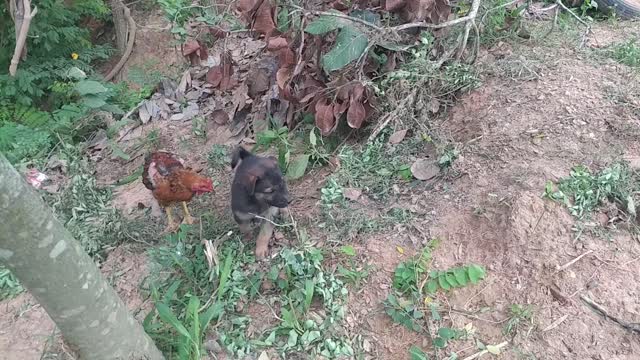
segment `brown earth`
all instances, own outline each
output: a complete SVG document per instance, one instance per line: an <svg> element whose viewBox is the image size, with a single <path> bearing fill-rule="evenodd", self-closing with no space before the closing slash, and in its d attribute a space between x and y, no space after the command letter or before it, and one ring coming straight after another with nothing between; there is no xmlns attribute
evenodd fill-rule
<svg viewBox="0 0 640 360"><path fill-rule="evenodd" d="M347 322L351 333L364 335L370 347L367 359L407 359L411 344L428 349L432 340L392 322L381 305L390 290L394 267L417 252L424 242L435 237L442 241L434 253L432 267L438 269L475 262L488 268L488 278L478 286L460 289L435 299L444 309L443 322L458 329L471 322L477 338L487 345L509 341L499 359L640 359L640 338L590 309L580 297L586 297L601 305L609 314L630 323L640 323L640 240L621 224L607 223L611 216L604 211L597 218L605 221L586 225L595 231L584 231L578 238L572 228L575 222L566 209L541 197L546 182L567 176L572 167L582 163L596 170L623 156L638 165L640 157L640 126L638 73L611 60L596 55L597 48L640 34L638 23L597 24L586 48L579 48L580 35L555 32L548 39L517 44L501 43L482 51L477 62L483 76L483 86L459 98L456 106L431 126L438 135L457 144L462 153L451 169L461 175L453 179L443 178L428 187L422 184L402 190L394 202L411 204L416 216L411 225L393 231L360 236L354 244L362 263L374 266L365 284L350 293ZM30 296L26 294L0 304L0 321L3 325L0 341L0 353L11 359L38 359L55 335L49 318ZM113 283L132 311L149 308L139 289L146 275L144 254L124 246L112 251L102 269L115 278ZM191 138L191 124L150 124L141 128L141 137L155 127L160 130L161 145L189 156L188 160L204 167L212 142ZM290 185L296 200L292 208L299 220L312 224L322 181L329 171L323 168ZM137 203L152 207L153 201L137 181L119 191L115 202L129 216L144 216ZM533 305L535 315L531 324L522 324L513 338L502 333L512 304ZM140 166L140 158L124 164L110 158L98 168L98 177L106 184L122 178ZM218 186L212 212L226 212L230 173L215 171ZM167 48L149 43L139 51L139 58L165 59ZM249 303L246 313L259 320L263 326L272 316L268 307ZM473 342L458 341L448 347L462 359L478 351ZM582 255L586 255L560 272L556 269ZM321 229L311 229L311 233L321 235Z"/></svg>

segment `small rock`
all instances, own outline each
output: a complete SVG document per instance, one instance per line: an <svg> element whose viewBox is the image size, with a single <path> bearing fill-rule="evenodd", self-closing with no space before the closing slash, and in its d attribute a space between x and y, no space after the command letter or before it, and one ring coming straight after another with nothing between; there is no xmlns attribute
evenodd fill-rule
<svg viewBox="0 0 640 360"><path fill-rule="evenodd" d="M221 347L216 340L207 340L204 344L204 348L208 351L215 352L213 353L218 353L222 352L222 348Z"/></svg>
<svg viewBox="0 0 640 360"><path fill-rule="evenodd" d="M348 199L353 201L357 201L360 197L362 194L361 190L354 188L345 188L343 191L343 196Z"/></svg>
<svg viewBox="0 0 640 360"><path fill-rule="evenodd" d="M424 159L420 159L415 162L411 167L411 171L414 177L420 180L428 180L433 178L438 175L440 169L434 160Z"/></svg>
<svg viewBox="0 0 640 360"><path fill-rule="evenodd" d="M185 116L183 113L179 113L177 114L173 114L170 118L170 120L175 121L180 121L184 120Z"/></svg>

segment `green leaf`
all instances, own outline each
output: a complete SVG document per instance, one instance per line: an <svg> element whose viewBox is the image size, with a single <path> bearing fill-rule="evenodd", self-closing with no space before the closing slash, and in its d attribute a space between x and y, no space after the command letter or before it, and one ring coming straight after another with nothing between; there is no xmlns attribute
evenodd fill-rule
<svg viewBox="0 0 640 360"><path fill-rule="evenodd" d="M76 84L75 89L81 96L92 94L97 94L104 93L109 90L99 82L92 80L82 80Z"/></svg>
<svg viewBox="0 0 640 360"><path fill-rule="evenodd" d="M501 351L500 352L500 348L494 345L488 345L487 344L486 349L489 353L496 355L499 355Z"/></svg>
<svg viewBox="0 0 640 360"><path fill-rule="evenodd" d="M438 329L438 335L444 339L446 340L450 340L455 338L456 337L456 333L454 329L444 327Z"/></svg>
<svg viewBox="0 0 640 360"><path fill-rule="evenodd" d="M470 281L474 284L477 284L480 280L484 278L486 273L483 267L480 266L475 264L471 264L468 268L468 273Z"/></svg>
<svg viewBox="0 0 640 360"><path fill-rule="evenodd" d="M208 326L211 321L220 317L224 311L224 304L219 302L211 305L204 313L200 315L201 331L203 335L206 331Z"/></svg>
<svg viewBox="0 0 640 360"><path fill-rule="evenodd" d="M429 280L426 285L427 291L428 293L432 294L436 292L438 287L436 280L432 279L433 280Z"/></svg>
<svg viewBox="0 0 640 360"><path fill-rule="evenodd" d="M409 350L411 360L429 360L429 359L426 353L421 349L414 345L413 344Z"/></svg>
<svg viewBox="0 0 640 360"><path fill-rule="evenodd" d="M221 301L224 293L226 289L225 288L231 272L231 268L233 257L231 253L227 253L224 261L223 268L221 273L220 278L218 289L218 296L217 294L218 301Z"/></svg>
<svg viewBox="0 0 640 360"><path fill-rule="evenodd" d="M315 128L312 128L310 132L309 138L310 142L311 145L315 147L317 143L317 139L315 133Z"/></svg>
<svg viewBox="0 0 640 360"><path fill-rule="evenodd" d="M298 340L298 333L293 329L289 331L289 335L287 344L289 347L293 347L297 344Z"/></svg>
<svg viewBox="0 0 640 360"><path fill-rule="evenodd" d="M86 73L80 69L74 66L69 69L66 74L67 77L74 80L81 80L86 78Z"/></svg>
<svg viewBox="0 0 640 360"><path fill-rule="evenodd" d="M308 33L315 35L321 35L329 32L334 30L343 28L344 24L338 17L332 16L321 16L306 26L305 31Z"/></svg>
<svg viewBox="0 0 640 360"><path fill-rule="evenodd" d="M304 154L294 158L290 163L287 169L287 178L294 180L299 178L303 176L305 172L309 162L309 154Z"/></svg>
<svg viewBox="0 0 640 360"><path fill-rule="evenodd" d="M456 268L452 270L457 281L461 286L465 286L467 284L468 280L466 273L463 268Z"/></svg>
<svg viewBox="0 0 640 360"><path fill-rule="evenodd" d="M438 348L445 348L447 345L447 340L441 337L436 337L433 341L433 345Z"/></svg>
<svg viewBox="0 0 640 360"><path fill-rule="evenodd" d="M448 284L452 286L453 287L457 287L461 286L457 281L455 276L453 273L449 272L447 272L444 276Z"/></svg>
<svg viewBox="0 0 640 360"><path fill-rule="evenodd" d="M118 157L126 161L130 160L130 156L123 151L113 140L109 140L109 144L112 150L113 155Z"/></svg>
<svg viewBox="0 0 640 360"><path fill-rule="evenodd" d="M278 25L277 27L280 32L285 32L289 29L290 25L289 16L289 12L288 8L285 6L279 10L277 17L277 21Z"/></svg>
<svg viewBox="0 0 640 360"><path fill-rule="evenodd" d="M442 289L443 288L445 290L449 290L451 287L447 281L446 280L445 276L442 274L436 279L438 279L438 283Z"/></svg>
<svg viewBox="0 0 640 360"><path fill-rule="evenodd" d="M167 323L175 328L179 333L185 337L190 339L191 337L189 332L177 318L173 313L169 307L163 303L157 303L156 308L161 319Z"/></svg>
<svg viewBox="0 0 640 360"><path fill-rule="evenodd" d="M341 252L346 255L351 257L356 256L356 251L354 247L350 245L345 245L340 248Z"/></svg>
<svg viewBox="0 0 640 360"><path fill-rule="evenodd" d="M94 109L99 108L105 105L106 105L106 103L104 99L98 96L94 95L87 95L82 98L83 104L89 107Z"/></svg>
<svg viewBox="0 0 640 360"><path fill-rule="evenodd" d="M354 28L347 25L346 27L342 28L338 35L333 49L323 56L323 68L327 73L342 68L354 60L358 59L366 49L369 43L365 34L363 34Z"/></svg>
<svg viewBox="0 0 640 360"><path fill-rule="evenodd" d="M191 322L192 329L191 334L191 338L198 339L200 334L200 317L198 316L198 312L200 304L199 298L196 296L191 296L187 308L187 312L191 315L187 318L190 318Z"/></svg>
<svg viewBox="0 0 640 360"><path fill-rule="evenodd" d="M306 280L305 281L305 304L304 302L305 307L305 311L308 311L311 305L314 293L314 287L315 285L313 280L312 279L308 279Z"/></svg>

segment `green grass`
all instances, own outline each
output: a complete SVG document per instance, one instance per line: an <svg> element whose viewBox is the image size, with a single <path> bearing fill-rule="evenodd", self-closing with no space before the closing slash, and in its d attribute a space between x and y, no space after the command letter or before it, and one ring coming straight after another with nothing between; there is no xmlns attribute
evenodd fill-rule
<svg viewBox="0 0 640 360"><path fill-rule="evenodd" d="M592 213L606 202L614 203L621 211L631 216L635 216L638 199L637 194L640 189L640 173L631 169L626 162L616 162L597 173L593 172L585 166L578 166L574 167L567 178L560 180L557 184L547 183L545 190L545 196L553 200L563 203L569 210L572 215L580 219L589 218Z"/></svg>
<svg viewBox="0 0 640 360"><path fill-rule="evenodd" d="M640 44L638 43L638 39L630 39L625 42L619 43L611 46L607 51L608 56L620 63L636 69L640 67Z"/></svg>
<svg viewBox="0 0 640 360"><path fill-rule="evenodd" d="M345 334L342 323L345 313L345 302L348 291L342 280L344 274L331 272L323 266L323 250L303 245L309 241L303 228L284 232L289 236L297 237L299 245L283 249L273 256L266 268L256 263L252 248L246 247L237 235L225 236L236 227L230 221L206 215L202 223L203 232L185 226L176 234L167 237L159 247L150 250L153 265L152 294L156 307L145 319L144 326L169 359L178 355L193 358L202 351L202 340L213 335L218 344L233 357L241 357L268 349L274 349L283 356L301 353L321 355L327 358L354 355L354 344ZM274 313L267 318L253 318L243 310L252 302L267 303ZM210 267L200 239L217 239L226 238L217 247ZM271 324L263 333L248 335L248 330L254 322ZM209 329L202 320L211 317Z"/></svg>
<svg viewBox="0 0 640 360"><path fill-rule="evenodd" d="M517 304L513 304L510 308L509 320L508 320L503 329L503 334L507 336L515 336L518 331L525 327L531 327L533 324L533 307L530 305L525 306Z"/></svg>

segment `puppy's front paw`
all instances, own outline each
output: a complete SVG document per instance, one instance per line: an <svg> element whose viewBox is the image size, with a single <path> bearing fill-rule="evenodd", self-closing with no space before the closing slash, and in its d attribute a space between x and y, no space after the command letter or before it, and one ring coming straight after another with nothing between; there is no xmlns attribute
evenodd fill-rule
<svg viewBox="0 0 640 360"><path fill-rule="evenodd" d="M268 253L268 246L256 246L255 255L257 260L261 260L267 257Z"/></svg>

